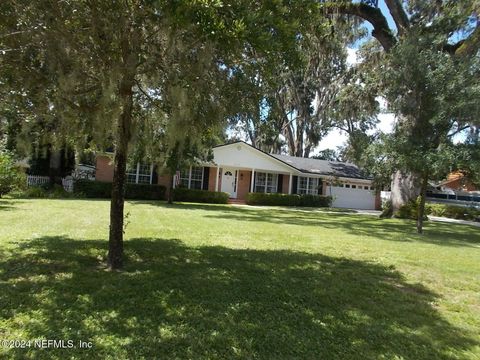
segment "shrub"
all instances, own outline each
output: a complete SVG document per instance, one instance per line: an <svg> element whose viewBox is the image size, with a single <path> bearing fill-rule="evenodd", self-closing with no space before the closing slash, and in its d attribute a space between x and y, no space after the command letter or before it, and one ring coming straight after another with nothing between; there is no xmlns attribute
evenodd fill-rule
<svg viewBox="0 0 480 360"><path fill-rule="evenodd" d="M467 220L480 221L480 210L472 207L465 207L447 204L427 204L433 216L445 217L449 218Z"/></svg>
<svg viewBox="0 0 480 360"><path fill-rule="evenodd" d="M112 184L110 183L83 179L75 180L73 189L74 193L81 194L88 198L110 198L111 194Z"/></svg>
<svg viewBox="0 0 480 360"><path fill-rule="evenodd" d="M29 187L23 192L18 195L19 197L36 198L44 198L48 197L48 192L43 188L39 186L32 186L30 187Z"/></svg>
<svg viewBox="0 0 480 360"><path fill-rule="evenodd" d="M228 202L229 194L222 192L217 192L202 190L191 189L181 188L176 188L173 192L173 197L174 201L197 202L202 203L206 203L225 204Z"/></svg>
<svg viewBox="0 0 480 360"><path fill-rule="evenodd" d="M246 200L247 204L254 205L288 206L320 207L327 207L331 206L332 199L330 196L312 195L285 194L271 193L249 193Z"/></svg>
<svg viewBox="0 0 480 360"><path fill-rule="evenodd" d="M145 184L127 184L126 189L125 198L129 199L148 200L165 200L166 187L161 185Z"/></svg>
<svg viewBox="0 0 480 360"><path fill-rule="evenodd" d="M78 194L71 193L66 191L62 186L58 184L54 184L54 186L49 190L48 191L48 197L51 198L57 199L66 198L71 198L76 196Z"/></svg>
<svg viewBox="0 0 480 360"><path fill-rule="evenodd" d="M15 190L23 189L26 185L26 181L25 174L20 170L15 167L13 158L8 152L0 150L0 198L3 195Z"/></svg>
<svg viewBox="0 0 480 360"><path fill-rule="evenodd" d="M399 218L408 219L412 219L416 220L418 216L418 212L420 201L420 197L416 198L418 199L414 200L408 202L397 210L394 214L394 217ZM431 210L430 210L429 206L425 205L424 216L424 220L428 220L427 214L428 215L429 215Z"/></svg>
<svg viewBox="0 0 480 360"><path fill-rule="evenodd" d="M74 193L83 195L88 198L111 198L112 183L89 180L83 179L74 181ZM125 197L127 199L150 200L157 200L164 199L166 188L160 185L140 184L132 184L126 184Z"/></svg>

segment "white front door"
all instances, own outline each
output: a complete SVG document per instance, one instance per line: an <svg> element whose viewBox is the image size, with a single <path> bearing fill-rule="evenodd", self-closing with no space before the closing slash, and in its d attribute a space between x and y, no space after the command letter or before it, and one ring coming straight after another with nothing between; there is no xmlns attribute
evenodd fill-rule
<svg viewBox="0 0 480 360"><path fill-rule="evenodd" d="M232 168L223 168L222 172L221 187L221 192L225 192L230 194L230 198L236 198L237 196L237 177L238 171Z"/></svg>

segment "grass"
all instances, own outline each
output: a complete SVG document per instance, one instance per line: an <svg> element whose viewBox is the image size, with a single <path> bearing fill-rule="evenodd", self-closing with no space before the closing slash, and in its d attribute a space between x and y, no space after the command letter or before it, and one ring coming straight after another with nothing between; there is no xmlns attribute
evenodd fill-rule
<svg viewBox="0 0 480 360"><path fill-rule="evenodd" d="M127 359L175 358L215 359L480 359L480 238L477 227L427 222L424 236L416 235L411 221L386 220L340 212L309 211L187 204L167 205L160 202L127 202L128 221L125 247L127 259L123 272L108 272L104 266L107 244L109 202L93 200L14 200L0 200L0 339L58 339L93 342L93 349L18 349L0 348L0 358L31 359Z"/></svg>

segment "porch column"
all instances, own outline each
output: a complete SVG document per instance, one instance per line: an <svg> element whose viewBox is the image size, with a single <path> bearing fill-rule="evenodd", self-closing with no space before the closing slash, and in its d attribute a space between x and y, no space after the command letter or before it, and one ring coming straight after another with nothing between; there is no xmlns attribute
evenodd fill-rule
<svg viewBox="0 0 480 360"><path fill-rule="evenodd" d="M292 187L293 177L291 172L289 175L289 185L288 194L292 194Z"/></svg>
<svg viewBox="0 0 480 360"><path fill-rule="evenodd" d="M254 183L255 173L255 169L252 169L251 177L250 192L254 192Z"/></svg>
<svg viewBox="0 0 480 360"><path fill-rule="evenodd" d="M218 186L219 170L220 169L218 165L217 167L216 174L215 183L215 187L214 191L219 191Z"/></svg>

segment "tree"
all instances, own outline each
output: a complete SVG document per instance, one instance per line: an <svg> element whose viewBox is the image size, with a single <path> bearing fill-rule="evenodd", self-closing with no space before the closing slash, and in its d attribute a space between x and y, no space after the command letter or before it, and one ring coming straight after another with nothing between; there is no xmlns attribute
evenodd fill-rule
<svg viewBox="0 0 480 360"><path fill-rule="evenodd" d="M285 16L287 7L280 4L267 4L245 0L232 2L204 1L155 2L149 1L91 1L61 2L42 0L26 4L11 3L3 4L0 40L2 46L1 67L11 71L1 80L11 85L9 95L15 90L28 99L26 109L52 128L43 126L49 137L61 139L81 147L114 146L114 171L111 201L108 264L111 269L121 268L123 256L123 225L124 193L128 155L132 144L146 128L168 133L174 128L176 137L183 138L186 134L197 135L208 131L223 112L224 89L228 86L231 71L241 63L244 49L255 49L259 57L275 56L277 38L283 39L280 47L284 50L289 46L284 40L296 36ZM309 8L304 3L298 1L298 8ZM147 120L152 122L151 126L140 126Z"/></svg>
<svg viewBox="0 0 480 360"><path fill-rule="evenodd" d="M315 155L311 157L314 159L324 160L331 161L340 161L339 159L339 155L335 150L331 149L327 149L320 151Z"/></svg>
<svg viewBox="0 0 480 360"><path fill-rule="evenodd" d="M293 51L280 53L278 57L272 59L267 63L257 63L254 54L248 64L235 72L239 92L238 117L232 119L234 134L246 137L256 147L268 152L280 152L285 149L292 156L308 157L312 151L331 128L333 123L330 114L334 106L333 100L344 82L351 76L347 71L347 60L346 44L354 42L360 35L354 21L346 21L335 16L326 19L323 15L318 16L318 11L309 15L313 18L298 25ZM241 96L249 93L253 96Z"/></svg>
<svg viewBox="0 0 480 360"><path fill-rule="evenodd" d="M14 158L7 150L0 148L0 198L11 191L16 189L20 189L24 187L26 182L25 176L19 169L15 167Z"/></svg>
<svg viewBox="0 0 480 360"><path fill-rule="evenodd" d="M429 128L440 137L446 131L434 119L442 115L440 109L430 108L423 111L425 105L415 102L422 98L429 98L432 103L438 103L434 95L427 93L433 89L424 87L438 71L438 67L427 65L428 61L422 57L426 52L432 61L433 55L437 53L452 57L457 65L471 58L478 50L480 43L480 30L478 18L473 14L478 13L478 1L466 1L460 2L438 1L434 2L420 1L403 2L396 0L384 0L396 26L396 30L389 28L388 23L379 9L366 2L358 3L344 2L328 3L323 7L327 13L336 12L357 16L371 23L373 27L372 35L377 39L387 54L370 54L369 58L375 57L378 62L377 72L394 72L395 57L404 62L410 53L411 66L417 60L413 55L417 54L419 62L424 65L420 78L409 76L396 79L403 85L403 93L397 92L399 83L384 82L384 91L392 96L386 96L390 104L400 101L405 106L393 106L397 111L396 115L399 119L399 125L396 132L399 138L411 140L398 143L413 143L418 137L419 132L423 134ZM402 167L395 170L392 182L392 205L395 210L422 193L426 183L424 174L415 172L417 166L412 163L404 162ZM470 35L457 42L452 42L452 38L462 32ZM403 147L405 156L414 156L411 148ZM450 106L456 107L459 98L448 99ZM418 229L421 233L421 220L418 220ZM408 69L403 75L412 74ZM435 123L429 126L426 122ZM408 63L402 64L408 68ZM469 126L464 123L459 126ZM435 81L435 85L442 84Z"/></svg>
<svg viewBox="0 0 480 360"><path fill-rule="evenodd" d="M379 105L376 99L376 87L371 84L367 83L368 76L365 76L363 71L365 66L362 63L351 67L345 71L344 80L340 89L334 98L333 103L329 111L329 115L332 120L332 126L346 133L348 136L347 144L340 149L340 156L343 161L348 161L363 167L363 153L368 146L374 139L376 135L370 134L369 136L368 132L374 129L378 121L377 115L379 111Z"/></svg>

